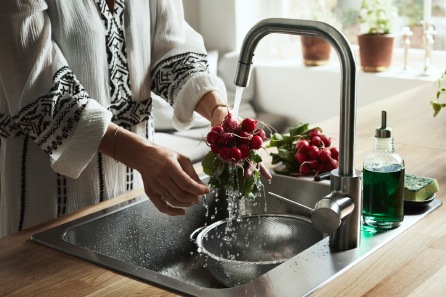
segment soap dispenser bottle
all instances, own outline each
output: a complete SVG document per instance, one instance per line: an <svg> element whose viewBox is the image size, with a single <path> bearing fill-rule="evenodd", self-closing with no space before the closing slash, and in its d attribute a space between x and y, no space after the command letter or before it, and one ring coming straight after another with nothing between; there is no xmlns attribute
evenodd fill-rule
<svg viewBox="0 0 446 297"><path fill-rule="evenodd" d="M364 161L363 168L363 216L364 224L377 229L391 229L399 226L403 220L404 216L404 182L405 168L403 158L395 152L391 128L387 127L387 115L386 111L382 111L381 127L377 128L375 132L374 145L373 152L367 155Z"/></svg>

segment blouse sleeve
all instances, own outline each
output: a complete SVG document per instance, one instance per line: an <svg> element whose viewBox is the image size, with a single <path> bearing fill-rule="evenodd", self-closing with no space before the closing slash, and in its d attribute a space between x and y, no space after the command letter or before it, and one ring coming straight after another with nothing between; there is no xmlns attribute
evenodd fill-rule
<svg viewBox="0 0 446 297"><path fill-rule="evenodd" d="M48 5L42 0L24 1L5 0L0 7L0 83L3 90L0 103L0 136L5 137L14 137L21 134L27 135L49 155L52 168L57 172L76 179L88 164L96 152L102 138L111 119L111 113L101 106L96 100L92 100L71 70L60 50L51 37L51 24L46 10Z"/></svg>
<svg viewBox="0 0 446 297"><path fill-rule="evenodd" d="M202 37L187 24L184 19L182 0L175 0L171 1L156 1L156 12L151 14L156 17L152 47L152 64L151 79L152 91L163 98L174 107L173 124L177 130L189 129L193 122L195 106L203 95L210 91L217 91L225 101L227 97L226 89L222 80L215 75L210 74L206 51Z"/></svg>

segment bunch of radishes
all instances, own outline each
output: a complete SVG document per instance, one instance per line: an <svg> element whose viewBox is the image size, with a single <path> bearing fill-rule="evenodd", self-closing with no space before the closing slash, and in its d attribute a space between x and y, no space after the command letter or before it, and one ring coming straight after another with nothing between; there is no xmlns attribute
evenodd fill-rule
<svg viewBox="0 0 446 297"><path fill-rule="evenodd" d="M299 170L301 175L308 175L314 172L318 174L333 170L338 167L339 150L335 147L331 147L331 138L325 135L318 129L313 129L308 132L308 136L297 141L295 145L296 152L294 156L295 160L299 165Z"/></svg>
<svg viewBox="0 0 446 297"><path fill-rule="evenodd" d="M249 118L245 118L241 123L232 117L232 114L229 113L225 118L221 125L213 127L207 135L206 140L207 144L210 146L212 152L220 156L225 161L229 161L233 163L237 163L240 161L246 161L253 150L257 150L261 148L264 140L266 139L266 135L263 129L255 129L259 121Z"/></svg>
<svg viewBox="0 0 446 297"><path fill-rule="evenodd" d="M208 185L215 189L225 189L240 199L244 198L252 200L262 194L263 185L260 179L260 172L257 170L252 171L248 176L245 173L246 164L256 165L263 161L257 150L261 148L266 137L264 130L260 128L257 128L259 121L250 118L246 118L240 122L229 113L220 125L212 128L206 136L206 141L211 149L202 161L203 172L209 176Z"/></svg>
<svg viewBox="0 0 446 297"><path fill-rule="evenodd" d="M277 147L277 152L271 152L272 159L271 161L272 165L278 165L273 169L279 173L291 175L308 175L313 173L318 174L330 171L338 167L338 162L339 152L337 148L332 146L332 139L322 133L322 129L318 127L310 129L308 123L303 124L299 124L290 128L287 133L282 134L278 133L274 133L266 147L268 148Z"/></svg>

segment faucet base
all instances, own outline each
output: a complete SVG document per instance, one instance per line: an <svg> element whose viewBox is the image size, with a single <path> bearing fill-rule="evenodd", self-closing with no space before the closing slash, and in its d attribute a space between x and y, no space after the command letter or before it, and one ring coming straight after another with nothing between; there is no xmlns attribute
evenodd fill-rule
<svg viewBox="0 0 446 297"><path fill-rule="evenodd" d="M360 242L361 217L362 209L361 182L361 175L359 171L355 170L352 176L341 176L337 168L331 172L331 188L332 194L334 193L352 199L354 209L341 221L339 228L329 234L329 243L332 248L343 250L353 249L359 246Z"/></svg>

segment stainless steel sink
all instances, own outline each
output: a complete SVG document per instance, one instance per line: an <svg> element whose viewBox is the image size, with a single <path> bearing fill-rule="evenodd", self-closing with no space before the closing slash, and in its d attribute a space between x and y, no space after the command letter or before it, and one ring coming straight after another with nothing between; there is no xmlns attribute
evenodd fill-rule
<svg viewBox="0 0 446 297"><path fill-rule="evenodd" d="M360 247L346 251L339 251L331 249L328 244L328 236L289 260L248 283L234 288L227 288L220 284L202 264L202 260L194 243L190 241L190 234L199 227L227 217L227 206L222 191L216 195L208 195L205 203L190 208L184 217L171 217L158 212L146 197L138 197L127 202L33 235L32 240L56 249L183 295L201 296L304 296L314 291L406 230L442 204L437 199L420 209L412 210L406 214L403 224L398 228L385 232L375 233L362 230ZM329 181L315 182L308 178L297 178L278 175L274 175L272 183L265 182L265 193L269 191L279 194L311 207L330 191ZM296 210L273 198L263 197L253 203L243 203L240 210L247 214L267 213L288 214L296 214Z"/></svg>

